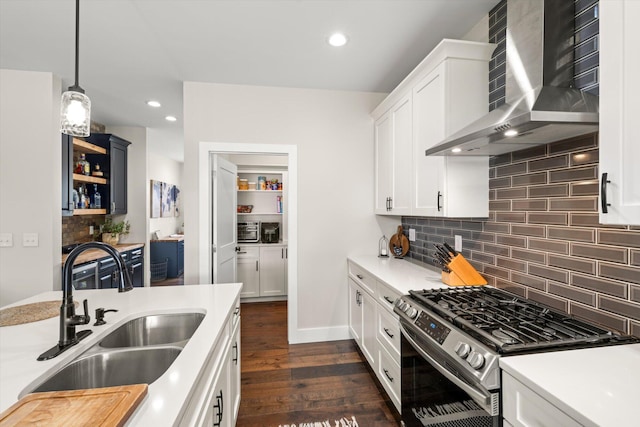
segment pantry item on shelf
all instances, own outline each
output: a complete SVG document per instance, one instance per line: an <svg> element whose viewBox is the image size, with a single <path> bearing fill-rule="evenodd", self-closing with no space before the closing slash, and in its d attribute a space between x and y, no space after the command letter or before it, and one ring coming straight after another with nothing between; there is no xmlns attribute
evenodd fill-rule
<svg viewBox="0 0 640 427"><path fill-rule="evenodd" d="M255 182L253 182L249 181L248 184L248 189L250 190L254 190L258 189Z"/></svg>
<svg viewBox="0 0 640 427"><path fill-rule="evenodd" d="M94 194L93 198L94 202L94 208L99 209L101 208L101 196L99 192L98 191L97 184L94 184Z"/></svg>
<svg viewBox="0 0 640 427"><path fill-rule="evenodd" d="M99 164L97 164L94 166L94 170L91 175L97 177L103 177L103 172L102 172Z"/></svg>
<svg viewBox="0 0 640 427"><path fill-rule="evenodd" d="M239 191L240 190L248 190L249 188L248 180L246 179L239 179L238 184Z"/></svg>
<svg viewBox="0 0 640 427"><path fill-rule="evenodd" d="M76 165L74 171L77 174L90 175L90 165L88 161L87 162L86 157L84 153L80 154L80 158L76 163Z"/></svg>
<svg viewBox="0 0 640 427"><path fill-rule="evenodd" d="M258 176L258 180L257 189L260 190L266 190L266 177L264 176Z"/></svg>
<svg viewBox="0 0 640 427"><path fill-rule="evenodd" d="M389 242L389 247L391 252L395 258L401 258L405 256L409 249L409 242L407 237L403 233L403 228L400 224L397 229L397 233L392 236Z"/></svg>
<svg viewBox="0 0 640 427"><path fill-rule="evenodd" d="M237 213L251 213L253 208L253 205L237 205Z"/></svg>

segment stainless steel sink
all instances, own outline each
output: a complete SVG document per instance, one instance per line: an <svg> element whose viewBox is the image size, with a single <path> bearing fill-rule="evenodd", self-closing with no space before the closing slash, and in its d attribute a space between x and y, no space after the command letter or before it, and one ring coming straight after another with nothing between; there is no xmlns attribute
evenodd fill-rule
<svg viewBox="0 0 640 427"><path fill-rule="evenodd" d="M133 319L116 328L103 339L33 388L25 389L20 397L33 392L71 390L125 385L145 383L149 385L162 376L176 359L203 320L204 313L172 313L148 315Z"/></svg>
<svg viewBox="0 0 640 427"><path fill-rule="evenodd" d="M100 342L100 346L106 348L135 347L177 343L190 339L204 318L204 314L198 313L173 313L169 314L150 315L134 319L122 325L112 332Z"/></svg>
<svg viewBox="0 0 640 427"><path fill-rule="evenodd" d="M175 346L164 346L166 347L111 350L80 357L66 366L30 392L38 392L85 389L145 383L150 384L157 380L169 367L179 355L183 348Z"/></svg>

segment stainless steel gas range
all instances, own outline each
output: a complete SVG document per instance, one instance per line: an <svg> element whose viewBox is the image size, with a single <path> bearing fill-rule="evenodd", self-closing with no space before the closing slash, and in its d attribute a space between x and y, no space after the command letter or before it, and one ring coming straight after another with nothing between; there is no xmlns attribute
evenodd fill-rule
<svg viewBox="0 0 640 427"><path fill-rule="evenodd" d="M401 353L401 384L402 422L404 426L472 427L501 425L501 375L498 358L510 355L639 342L635 338L618 334L499 289L481 286L477 287L458 287L410 292L396 301L394 311L400 318L402 336Z"/></svg>

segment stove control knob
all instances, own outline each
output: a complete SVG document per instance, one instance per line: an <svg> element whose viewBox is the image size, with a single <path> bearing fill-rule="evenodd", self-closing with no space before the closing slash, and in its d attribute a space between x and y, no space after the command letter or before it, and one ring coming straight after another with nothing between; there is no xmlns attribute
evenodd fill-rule
<svg viewBox="0 0 640 427"><path fill-rule="evenodd" d="M477 370L481 369L484 365L485 359L483 355L477 352L473 351L472 350L467 359L467 361L471 367Z"/></svg>
<svg viewBox="0 0 640 427"><path fill-rule="evenodd" d="M418 310L412 307L411 307L407 310L406 314L407 314L409 318L414 319L417 317L418 311Z"/></svg>
<svg viewBox="0 0 640 427"><path fill-rule="evenodd" d="M457 355L464 359L468 356L471 349L468 343L458 342L455 348L455 351Z"/></svg>

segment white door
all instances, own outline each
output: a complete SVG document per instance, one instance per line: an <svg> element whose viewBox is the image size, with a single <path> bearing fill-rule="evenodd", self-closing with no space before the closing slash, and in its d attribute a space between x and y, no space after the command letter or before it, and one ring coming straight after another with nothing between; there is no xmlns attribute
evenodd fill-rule
<svg viewBox="0 0 640 427"><path fill-rule="evenodd" d="M237 195L236 191L237 173L237 166L216 154L211 154L212 172L212 222L212 264L213 268L212 275L212 283L235 283L237 274L236 259L237 233L237 221L236 217L237 207Z"/></svg>

